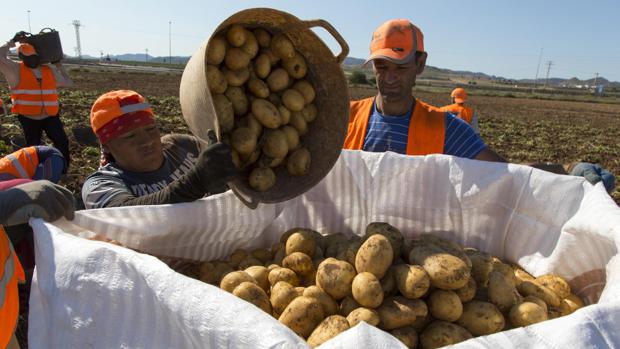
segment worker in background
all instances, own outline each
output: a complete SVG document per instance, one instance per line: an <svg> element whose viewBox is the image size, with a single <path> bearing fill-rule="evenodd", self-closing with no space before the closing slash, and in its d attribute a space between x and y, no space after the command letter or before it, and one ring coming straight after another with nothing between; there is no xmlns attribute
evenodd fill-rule
<svg viewBox="0 0 620 349"><path fill-rule="evenodd" d="M63 172L65 172L65 161L63 155L55 148L48 146L32 146L20 149L0 159L0 181L20 178L37 180L44 179L57 183L60 179Z"/></svg>
<svg viewBox="0 0 620 349"><path fill-rule="evenodd" d="M417 76L423 72L428 54L424 50L424 43L422 31L406 19L394 19L384 23L374 31L370 46L370 55L366 62L372 64L378 90L375 96L357 101L351 101L349 123L344 145L345 149L379 152L391 151L402 154L416 155L443 154L478 160L498 162L507 162L489 147L466 121L417 99L412 92ZM592 184L603 181L607 190L613 189L613 175L599 165L582 162L570 165L543 163L530 165L537 168L556 173L583 176Z"/></svg>
<svg viewBox="0 0 620 349"><path fill-rule="evenodd" d="M73 220L74 212L74 200L72 194L67 189L46 180L34 181L27 179L16 179L0 182L0 348L20 348L14 334L17 323L19 310L18 284L25 281L24 271L10 241L3 228L27 223L30 218L41 218L47 221L53 221L62 217Z"/></svg>
<svg viewBox="0 0 620 349"><path fill-rule="evenodd" d="M451 93L451 102L452 104L441 107L440 110L452 113L458 117L466 121L474 130L476 134L480 134L478 124L478 117L473 108L465 104L468 98L467 93L463 88L455 88Z"/></svg>
<svg viewBox="0 0 620 349"><path fill-rule="evenodd" d="M2 99L0 97L0 106L2 109L3 114L4 116L8 116L7 110L5 105Z"/></svg>
<svg viewBox="0 0 620 349"><path fill-rule="evenodd" d="M11 112L18 115L18 119L22 127L27 145L41 145L43 130L56 148L60 150L67 163L65 167L68 168L70 162L69 141L59 115L60 108L57 88L73 86L73 82L59 61L53 65L39 63L39 57L34 47L27 43L21 43L17 49L20 62L13 61L7 57L10 49L16 46L16 42L22 37L22 33L17 33L14 38L0 48L0 70L8 83L11 92L12 107Z"/></svg>
<svg viewBox="0 0 620 349"><path fill-rule="evenodd" d="M220 143L210 145L193 136L176 134L161 137L152 109L142 96L136 92L127 90L110 91L99 97L92 106L90 118L93 131L100 140L105 163L101 168L86 179L82 188L82 197L86 208L116 207L121 206L167 204L193 201L225 190L226 184L236 173L230 146Z"/></svg>

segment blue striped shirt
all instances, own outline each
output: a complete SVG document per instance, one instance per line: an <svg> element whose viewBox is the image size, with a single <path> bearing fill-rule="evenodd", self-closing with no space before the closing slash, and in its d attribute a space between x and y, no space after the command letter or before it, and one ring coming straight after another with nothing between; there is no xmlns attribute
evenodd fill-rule
<svg viewBox="0 0 620 349"><path fill-rule="evenodd" d="M413 105L406 115L394 116L381 115L373 103L373 110L368 123L363 148L364 151L379 152L391 151L406 155L407 140ZM463 120L450 113L445 112L445 137L443 153L449 155L472 159L476 157L486 146L482 139L475 132L472 127Z"/></svg>

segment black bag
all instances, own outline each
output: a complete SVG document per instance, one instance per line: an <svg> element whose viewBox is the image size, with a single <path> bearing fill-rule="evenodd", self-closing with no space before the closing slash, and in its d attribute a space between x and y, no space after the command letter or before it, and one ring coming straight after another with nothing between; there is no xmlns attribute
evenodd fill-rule
<svg viewBox="0 0 620 349"><path fill-rule="evenodd" d="M39 62L40 64L60 62L64 56L58 31L50 28L44 28L37 34L26 33L23 38L23 41L32 45L35 49L39 57Z"/></svg>

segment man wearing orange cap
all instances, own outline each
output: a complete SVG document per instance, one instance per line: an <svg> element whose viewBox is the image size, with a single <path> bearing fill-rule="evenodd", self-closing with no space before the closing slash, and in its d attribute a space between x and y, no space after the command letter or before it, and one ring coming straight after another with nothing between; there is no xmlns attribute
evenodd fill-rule
<svg viewBox="0 0 620 349"><path fill-rule="evenodd" d="M478 126L478 120L477 115L474 111L473 108L465 104L468 98L467 93L463 88L455 88L451 93L451 102L452 104L441 107L440 110L452 113L458 117L466 121L474 130L478 134L480 134Z"/></svg>
<svg viewBox="0 0 620 349"><path fill-rule="evenodd" d="M107 163L86 179L82 189L82 197L86 208L96 208L121 206L166 204L193 201L208 195L220 192L225 185L236 173L232 159L231 148L223 142L209 145L192 136L176 134L160 137L152 109L141 95L133 91L120 90L109 92L99 97L92 106L90 119L92 128L100 140Z"/></svg>
<svg viewBox="0 0 620 349"><path fill-rule="evenodd" d="M376 96L359 101L352 101L350 107L350 118L344 148L378 152L391 151L411 155L445 154L474 159L501 162L506 161L490 149L467 123L451 114L442 111L415 98L411 93L418 75L424 71L427 54L424 50L423 36L421 30L404 18L386 21L374 32L370 47L371 54L366 63L372 63L378 92Z"/></svg>
<svg viewBox="0 0 620 349"><path fill-rule="evenodd" d="M20 62L15 62L8 58L9 49L16 46L15 42L21 40L21 36L19 32L15 37L6 44L0 47L0 71L4 76L11 91L12 108L11 112L18 115L18 119L22 127L27 145L32 146L41 144L41 138L44 131L57 149L61 151L68 167L70 161L69 142L61 120L58 116L59 111L59 103L57 87L65 87L72 86L73 82L59 61L55 65L45 64L40 64L38 55L34 47L27 43L21 43L17 49Z"/></svg>

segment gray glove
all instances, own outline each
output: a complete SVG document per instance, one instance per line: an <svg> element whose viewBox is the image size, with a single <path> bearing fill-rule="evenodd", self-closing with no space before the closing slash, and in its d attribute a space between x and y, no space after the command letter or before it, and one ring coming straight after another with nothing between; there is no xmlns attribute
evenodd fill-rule
<svg viewBox="0 0 620 349"><path fill-rule="evenodd" d="M26 223L31 218L41 218L47 221L54 221L62 217L72 220L74 216L74 199L71 192L65 188L46 180L40 180L19 185L0 192L0 225L9 226Z"/></svg>

